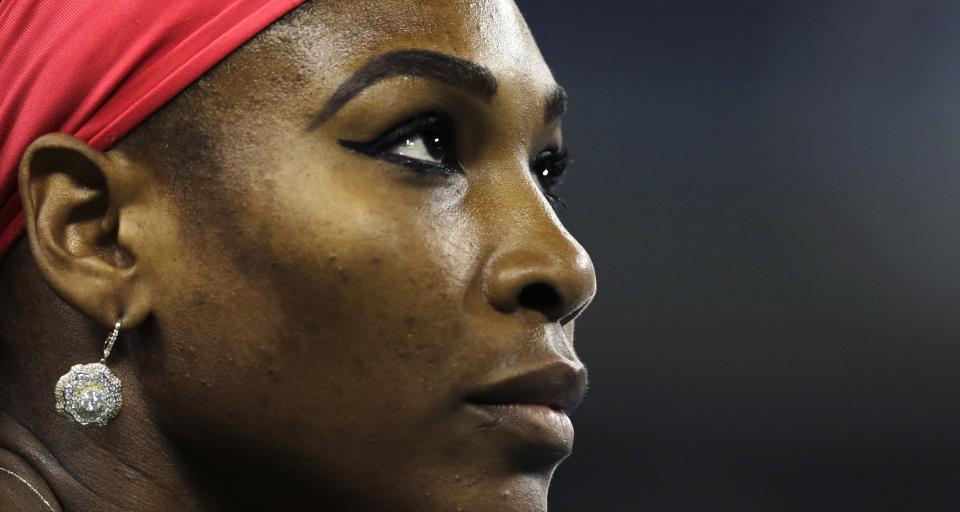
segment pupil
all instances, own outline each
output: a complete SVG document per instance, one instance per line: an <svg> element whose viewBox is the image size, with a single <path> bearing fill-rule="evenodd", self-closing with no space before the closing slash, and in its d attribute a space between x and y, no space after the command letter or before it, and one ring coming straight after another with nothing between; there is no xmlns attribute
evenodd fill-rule
<svg viewBox="0 0 960 512"><path fill-rule="evenodd" d="M440 161L445 161L445 149L439 132L432 130L426 130L422 135L426 149L431 157Z"/></svg>

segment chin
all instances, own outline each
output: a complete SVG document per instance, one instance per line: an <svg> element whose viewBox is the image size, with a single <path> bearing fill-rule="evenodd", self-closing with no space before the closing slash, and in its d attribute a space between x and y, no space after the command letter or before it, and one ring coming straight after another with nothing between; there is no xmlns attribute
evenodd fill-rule
<svg viewBox="0 0 960 512"><path fill-rule="evenodd" d="M437 493L430 493L438 499L429 503L423 503L408 509L412 511L425 512L457 511L468 512L546 512L548 504L548 492L550 476L527 474L518 474L500 482L489 481L473 482L463 479Z"/></svg>

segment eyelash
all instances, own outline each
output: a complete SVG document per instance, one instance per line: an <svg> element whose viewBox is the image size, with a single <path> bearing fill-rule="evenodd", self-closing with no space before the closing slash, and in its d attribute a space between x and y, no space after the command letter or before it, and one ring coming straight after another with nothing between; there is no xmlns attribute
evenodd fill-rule
<svg viewBox="0 0 960 512"><path fill-rule="evenodd" d="M563 178L566 169L569 163L569 158L567 148L561 148L551 147L543 151L535 158L531 168L538 180L542 185L544 193L551 205L558 209L566 209L567 205L565 201L554 192L563 182ZM544 171L554 170L553 176L544 176Z"/></svg>
<svg viewBox="0 0 960 512"><path fill-rule="evenodd" d="M387 152L405 141L425 134L432 130L438 132L450 142L454 139L453 121L444 113L425 113L401 123L371 141L362 141L340 140L341 146L368 156L406 167L416 172L431 175L448 176L462 172L462 165L455 157L446 161L432 162ZM540 184L544 194L555 209L567 208L567 204L555 193L555 189L562 184L562 178L569 162L567 149L553 146L545 149L538 154L531 163L531 170ZM550 176L544 175L545 171L553 171ZM452 153L452 147L447 149Z"/></svg>
<svg viewBox="0 0 960 512"><path fill-rule="evenodd" d="M461 172L461 165L457 160L438 164L386 152L406 139L419 135L431 129L439 131L448 136L452 133L452 123L447 115L436 113L430 113L417 116L392 128L372 141L361 141L339 140L340 144L345 147L371 157L380 159L410 168L415 171L427 174L447 176Z"/></svg>

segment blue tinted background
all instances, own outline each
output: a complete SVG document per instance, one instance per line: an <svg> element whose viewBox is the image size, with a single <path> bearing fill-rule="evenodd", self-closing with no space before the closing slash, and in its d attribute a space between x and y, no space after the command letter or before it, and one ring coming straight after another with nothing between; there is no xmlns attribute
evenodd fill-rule
<svg viewBox="0 0 960 512"><path fill-rule="evenodd" d="M562 193L572 207L560 217L592 254L598 270L599 295L578 325L577 348L591 370L591 393L576 415L576 453L558 471L551 493L551 511L960 511L960 196L960 2L875 2L518 0L542 50L572 100L565 127L574 162Z"/></svg>

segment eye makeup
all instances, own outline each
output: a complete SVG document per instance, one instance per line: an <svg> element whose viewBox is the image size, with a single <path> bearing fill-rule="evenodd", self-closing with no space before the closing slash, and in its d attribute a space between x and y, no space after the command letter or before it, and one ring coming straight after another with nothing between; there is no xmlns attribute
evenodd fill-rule
<svg viewBox="0 0 960 512"><path fill-rule="evenodd" d="M538 154L531 165L531 170L540 183L548 200L555 209L567 208L565 201L557 195L556 190L562 183L569 161L568 148L551 147Z"/></svg>
<svg viewBox="0 0 960 512"><path fill-rule="evenodd" d="M451 117L441 112L425 112L398 124L376 138L367 141L339 140L341 146L373 158L389 162L426 175L449 176L463 172L463 166L455 150L456 135ZM567 149L555 146L542 150L530 164L530 170L536 178L544 194L555 209L566 208L566 203L554 192L561 183L569 161Z"/></svg>
<svg viewBox="0 0 960 512"><path fill-rule="evenodd" d="M454 136L452 123L447 115L440 113L425 113L401 123L375 139L370 141L361 141L339 140L342 146L368 156L406 167L421 173L446 176L462 172L462 167L456 157L453 147ZM415 148L420 149L419 153L424 157L410 156L416 154Z"/></svg>

